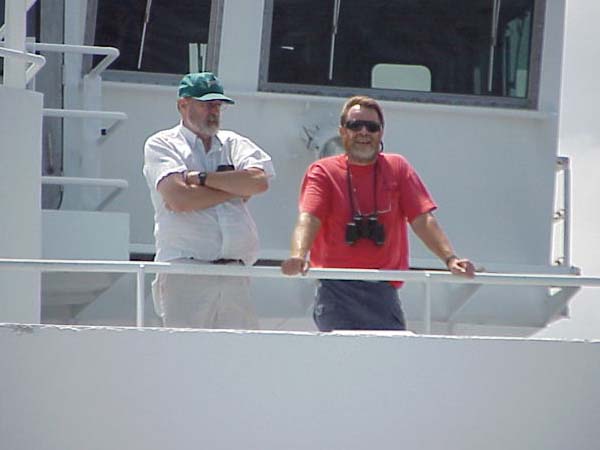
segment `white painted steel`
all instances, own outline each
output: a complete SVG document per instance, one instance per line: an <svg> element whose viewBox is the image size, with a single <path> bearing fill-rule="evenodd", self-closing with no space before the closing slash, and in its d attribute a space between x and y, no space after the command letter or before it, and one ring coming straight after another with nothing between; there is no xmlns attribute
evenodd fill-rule
<svg viewBox="0 0 600 450"><path fill-rule="evenodd" d="M104 55L105 57L94 67L88 72L87 76L98 76L113 62L117 59L120 54L119 50L113 47L92 46L65 44L58 44L42 43L28 42L26 45L30 50L63 53L72 53L86 55Z"/></svg>
<svg viewBox="0 0 600 450"><path fill-rule="evenodd" d="M0 269L52 272L103 272L136 273L136 322L140 327L143 322L143 306L145 301L144 284L145 273L201 274L233 276L246 276L258 278L285 278L278 267L253 267L218 265L194 265L152 262L148 263L111 261L7 259L0 259ZM480 273L473 279L467 279L453 275L446 271L394 271L355 269L312 269L301 278L310 279L377 280L391 280L419 282L424 284L424 297L425 307L424 320L426 334L431 331L431 283L444 283L486 285L577 287L587 286L592 287L600 287L600 277L584 277L576 275L561 276L540 274L516 274Z"/></svg>
<svg viewBox="0 0 600 450"><path fill-rule="evenodd" d="M4 22L6 26L5 46L10 49L20 52L26 51L24 46L26 31L26 6L24 1L20 0L8 0L5 5L5 13ZM5 61L3 72L3 82L5 86L22 89L26 87L25 64L24 59L10 58Z"/></svg>
<svg viewBox="0 0 600 450"><path fill-rule="evenodd" d="M111 125L103 129L101 137L104 137L114 130L124 121L128 119L127 113L111 111L89 110L43 108L43 117L50 117L72 118L89 119L95 119L110 120L114 122Z"/></svg>
<svg viewBox="0 0 600 450"><path fill-rule="evenodd" d="M145 272L145 264L140 264L136 273L136 327L144 327L144 314L145 294L144 290Z"/></svg>
<svg viewBox="0 0 600 450"><path fill-rule="evenodd" d="M5 325L0 325L0 371L2 375L2 400L0 406L2 448L8 450L162 450L166 449L257 450L389 450L394 449L451 450L597 450L600 437L597 408L600 403L600 342L524 339L422 336L399 332L348 332L340 333L209 330L115 327Z"/></svg>
<svg viewBox="0 0 600 450"><path fill-rule="evenodd" d="M30 63L30 66L25 69L25 84L29 83L46 63L46 59L43 56L15 50L3 47L0 47L0 57L4 57L6 61L6 59L12 58L18 60L22 60ZM8 80L6 80L5 85L9 86Z"/></svg>
<svg viewBox="0 0 600 450"><path fill-rule="evenodd" d="M43 115L46 117L53 117L76 118L89 119L93 118L100 119L111 119L116 121L121 120L127 120L127 114L120 112L89 110L62 109L48 108L43 108Z"/></svg>
<svg viewBox="0 0 600 450"><path fill-rule="evenodd" d="M125 180L119 179L96 179L76 177L42 176L42 184L57 185L73 185L92 186L113 187L120 190L126 189L129 183Z"/></svg>
<svg viewBox="0 0 600 450"><path fill-rule="evenodd" d="M563 169L563 195L564 199L563 238L563 247L564 265L568 267L571 266L571 221L572 217L571 204L571 170L569 158L565 157L561 157L560 159Z"/></svg>
<svg viewBox="0 0 600 450"><path fill-rule="evenodd" d="M5 37L6 31L5 33L6 27L6 20L0 27L0 40L3 40ZM37 0L27 0L26 3L26 12L28 12L31 7L35 4ZM8 0L9 3L12 0Z"/></svg>
<svg viewBox="0 0 600 450"><path fill-rule="evenodd" d="M41 114L43 95L37 92L0 86L0 165L3 169L3 174L0 178L0 209L2 216L0 220L0 254L5 257L14 258L42 258L41 187L41 131L42 127ZM9 271L0 272L0 317L5 321L40 323L40 273Z"/></svg>
<svg viewBox="0 0 600 450"><path fill-rule="evenodd" d="M447 271L438 271L418 270L404 271L364 269L313 268L307 274L294 277L287 277L282 274L279 267L258 266L210 265L194 265L160 262L147 262L95 260L24 259L0 258L0 269L12 269L30 271L59 272L107 272L136 273L141 264L147 274L164 273L220 275L229 276L246 276L258 278L336 279L343 280L376 280L463 284L488 285L548 286L565 287L600 287L600 277L571 275L525 274L503 273L477 273L473 280L453 275Z"/></svg>
<svg viewBox="0 0 600 450"><path fill-rule="evenodd" d="M55 185L75 185L101 187L111 187L114 189L96 206L95 210L100 211L104 209L115 197L128 187L128 183L126 180L116 179L104 179L92 178L72 177L42 176L42 184Z"/></svg>
<svg viewBox="0 0 600 450"><path fill-rule="evenodd" d="M427 274L425 274L425 281L423 282L424 294L424 315L423 319L424 325L424 330L425 334L430 334L431 330L431 286L429 281L431 277Z"/></svg>

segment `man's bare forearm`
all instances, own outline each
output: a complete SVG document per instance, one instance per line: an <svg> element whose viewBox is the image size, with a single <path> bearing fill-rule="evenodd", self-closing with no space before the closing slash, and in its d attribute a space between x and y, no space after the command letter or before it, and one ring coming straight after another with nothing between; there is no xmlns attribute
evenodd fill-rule
<svg viewBox="0 0 600 450"><path fill-rule="evenodd" d="M290 257L282 262L281 269L284 274L289 275L295 275L308 272L309 264L306 258L321 226L321 222L317 217L303 211L299 216L296 225L292 234Z"/></svg>
<svg viewBox="0 0 600 450"><path fill-rule="evenodd" d="M205 186L242 197L248 197L266 191L268 187L268 179L263 170L256 168L250 168L245 170L238 170L219 172L207 172L204 181ZM199 184L199 180L200 172L193 171L187 173L188 180L193 180L194 183Z"/></svg>
<svg viewBox="0 0 600 450"><path fill-rule="evenodd" d="M299 215L294 231L292 235L290 256L298 258L306 258L307 255L315 239L321 224L320 220L315 216L305 212L304 212Z"/></svg>
<svg viewBox="0 0 600 450"><path fill-rule="evenodd" d="M473 264L470 260L463 258L459 258L455 253L449 240L432 213L426 213L417 217L411 224L412 229L431 251L443 261L445 265L453 274L472 278L475 274L475 268Z"/></svg>
<svg viewBox="0 0 600 450"><path fill-rule="evenodd" d="M195 210L200 210L215 206L240 196L227 192L193 184L187 184L184 173L173 173L161 180L158 186L158 190L166 204L167 208L175 212L187 212Z"/></svg>
<svg viewBox="0 0 600 450"><path fill-rule="evenodd" d="M435 217L430 213L426 213L416 217L410 225L415 233L434 254L444 262L450 257L454 255L454 251L450 242L446 235L439 225Z"/></svg>

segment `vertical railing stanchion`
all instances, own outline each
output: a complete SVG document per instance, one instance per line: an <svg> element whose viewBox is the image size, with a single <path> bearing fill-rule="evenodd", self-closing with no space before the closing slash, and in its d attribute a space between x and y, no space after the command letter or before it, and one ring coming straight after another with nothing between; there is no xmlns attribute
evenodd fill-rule
<svg viewBox="0 0 600 450"><path fill-rule="evenodd" d="M140 264L136 273L136 327L144 327L144 317L145 295L145 276L144 265Z"/></svg>
<svg viewBox="0 0 600 450"><path fill-rule="evenodd" d="M424 304L424 314L423 318L424 326L424 334L431 334L431 291L430 274L425 272L424 291L424 297L425 295Z"/></svg>
<svg viewBox="0 0 600 450"><path fill-rule="evenodd" d="M564 180L563 193L564 215L563 244L564 266L571 267L571 176L570 161L568 157L562 158L564 168L563 173Z"/></svg>

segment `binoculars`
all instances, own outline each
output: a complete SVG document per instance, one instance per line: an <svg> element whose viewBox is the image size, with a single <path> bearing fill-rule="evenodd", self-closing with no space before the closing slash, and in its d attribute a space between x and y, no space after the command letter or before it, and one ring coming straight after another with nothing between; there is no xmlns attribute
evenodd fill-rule
<svg viewBox="0 0 600 450"><path fill-rule="evenodd" d="M377 246L383 245L385 238L385 233L383 224L379 223L377 214L367 215L369 216L357 215L354 216L352 222L346 223L345 240L348 245L353 245L358 239L363 238L371 239Z"/></svg>

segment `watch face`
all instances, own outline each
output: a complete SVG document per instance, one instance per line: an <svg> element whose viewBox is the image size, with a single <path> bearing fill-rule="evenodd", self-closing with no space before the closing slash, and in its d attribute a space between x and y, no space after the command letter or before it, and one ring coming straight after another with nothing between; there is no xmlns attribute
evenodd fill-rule
<svg viewBox="0 0 600 450"><path fill-rule="evenodd" d="M198 177L200 186L204 186L206 181L207 173L205 172L199 172Z"/></svg>

